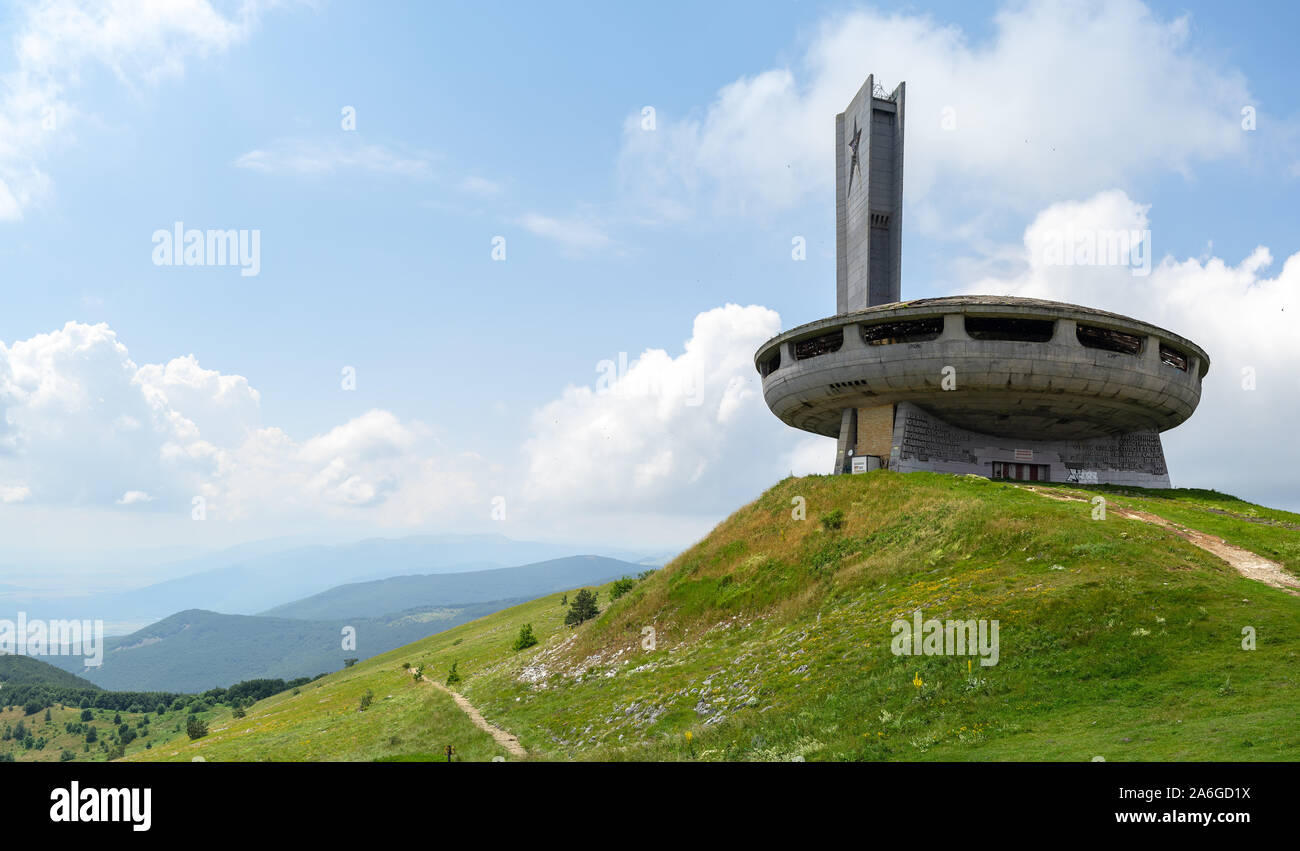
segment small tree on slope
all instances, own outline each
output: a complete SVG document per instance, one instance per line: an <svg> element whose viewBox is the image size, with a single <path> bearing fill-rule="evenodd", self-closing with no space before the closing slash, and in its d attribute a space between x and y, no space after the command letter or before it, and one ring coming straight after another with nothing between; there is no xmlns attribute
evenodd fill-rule
<svg viewBox="0 0 1300 851"><path fill-rule="evenodd" d="M599 612L597 606L597 595L585 588L577 593L565 618L566 625L578 625L596 616Z"/></svg>

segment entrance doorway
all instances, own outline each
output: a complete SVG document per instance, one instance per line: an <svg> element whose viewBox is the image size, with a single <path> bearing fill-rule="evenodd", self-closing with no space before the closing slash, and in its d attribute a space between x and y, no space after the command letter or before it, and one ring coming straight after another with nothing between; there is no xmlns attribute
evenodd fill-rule
<svg viewBox="0 0 1300 851"><path fill-rule="evenodd" d="M992 479L1008 479L1022 481L1050 481L1050 465L1007 462L992 462Z"/></svg>

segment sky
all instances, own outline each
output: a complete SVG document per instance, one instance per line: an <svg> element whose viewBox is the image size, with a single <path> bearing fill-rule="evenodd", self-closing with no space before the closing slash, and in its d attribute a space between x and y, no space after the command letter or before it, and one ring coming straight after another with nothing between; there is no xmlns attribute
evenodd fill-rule
<svg viewBox="0 0 1300 851"><path fill-rule="evenodd" d="M1294 426L1300 407L1300 98L1293 38L1300 16L1293 4L1091 2L873 5L818 3L537 4L49 0L0 6L0 567L119 559L145 552L193 552L275 537L325 541L434 532L498 532L517 538L679 550L785 475L830 471L834 443L787 428L765 408L751 355L773 333L834 313L833 121L870 72L887 88L907 82L902 288L905 299L973 292L1054 298L1134 315L1194 339L1213 361L1197 415L1163 437L1173 481L1300 511ZM1150 231L1150 274L1119 265L1054 266L1035 249L1046 235L1076 228ZM198 230L200 248L185 258L187 230Z"/></svg>

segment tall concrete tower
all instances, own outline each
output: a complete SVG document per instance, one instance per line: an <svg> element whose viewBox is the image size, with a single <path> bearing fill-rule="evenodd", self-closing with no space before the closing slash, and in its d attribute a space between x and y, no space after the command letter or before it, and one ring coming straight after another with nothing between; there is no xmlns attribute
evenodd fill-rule
<svg viewBox="0 0 1300 851"><path fill-rule="evenodd" d="M903 178L904 83L900 83L890 95L875 89L873 74L866 81L842 114L836 115L837 313L842 314L901 300L901 217Z"/></svg>
<svg viewBox="0 0 1300 851"><path fill-rule="evenodd" d="M1082 306L1027 298L971 295L901 301L901 217L903 182L904 83L888 94L870 76L836 120L837 315L794 327L764 343L754 357L766 402L777 416L792 427L838 439L834 473L865 472L880 468L903 472L926 470L1002 479L1170 487L1160 434L1190 418L1199 401L1209 356L1191 340L1137 319Z"/></svg>

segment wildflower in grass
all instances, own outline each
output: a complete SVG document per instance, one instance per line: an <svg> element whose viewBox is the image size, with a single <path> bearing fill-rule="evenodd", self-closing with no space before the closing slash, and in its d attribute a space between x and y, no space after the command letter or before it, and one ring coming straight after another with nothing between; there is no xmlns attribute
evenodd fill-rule
<svg viewBox="0 0 1300 851"><path fill-rule="evenodd" d="M923 681L920 677L918 672L917 672L912 682L915 687L919 689L923 686Z"/></svg>

